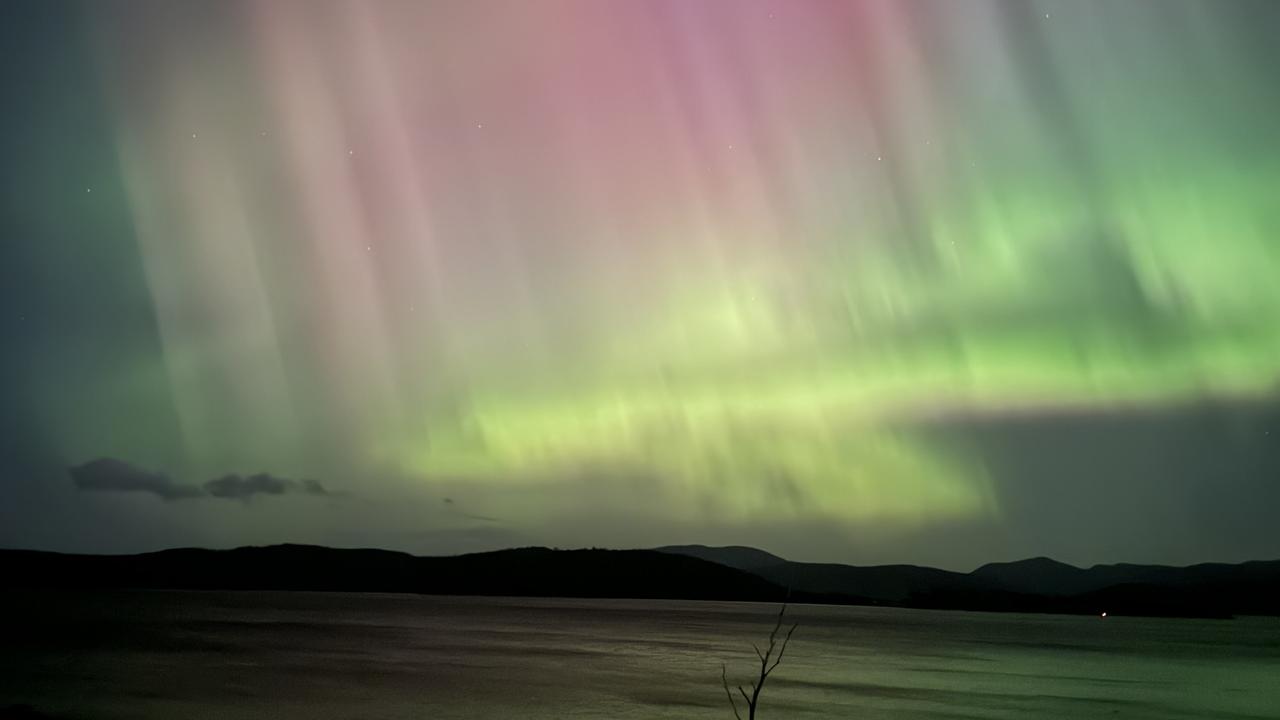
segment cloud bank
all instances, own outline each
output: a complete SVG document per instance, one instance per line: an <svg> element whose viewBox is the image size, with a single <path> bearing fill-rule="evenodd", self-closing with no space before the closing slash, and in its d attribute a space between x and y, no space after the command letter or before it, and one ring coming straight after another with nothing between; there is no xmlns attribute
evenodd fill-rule
<svg viewBox="0 0 1280 720"><path fill-rule="evenodd" d="M207 497L211 498L248 500L257 495L278 495L292 494L318 496L333 496L319 481L308 479L295 479L276 476L268 473L259 473L246 476L229 474L198 485L179 483L166 474L150 471L115 458L101 458L67 469L77 490L101 492L136 492L149 493L167 501Z"/></svg>
<svg viewBox="0 0 1280 720"><path fill-rule="evenodd" d="M265 473L246 476L231 474L206 482L203 486L204 491L210 496L218 498L228 498L247 499L257 494L278 495L290 493L313 495L327 495L331 494L317 481L308 479L298 480L280 477Z"/></svg>

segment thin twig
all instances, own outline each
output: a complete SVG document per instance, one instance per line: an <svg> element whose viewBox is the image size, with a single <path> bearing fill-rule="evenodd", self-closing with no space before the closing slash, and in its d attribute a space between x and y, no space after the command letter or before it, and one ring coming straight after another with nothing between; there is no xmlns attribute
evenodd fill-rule
<svg viewBox="0 0 1280 720"><path fill-rule="evenodd" d="M766 674L771 673L780 663L782 659L792 635L798 626L798 624L793 624L783 640L779 653L772 666L771 666Z"/></svg>
<svg viewBox="0 0 1280 720"><path fill-rule="evenodd" d="M793 624L782 637L779 646L779 637L787 605L783 602L769 636L768 648L762 652L759 646L753 643L752 647L760 661L759 677L757 681L748 683L752 689L750 695L741 684L736 687L747 704L748 720L755 720L760 695L769 676L782 660L791 638L799 624ZM722 662L722 685L730 702L736 720L743 720L728 685L726 667ZM773 657L776 649L777 656Z"/></svg>
<svg viewBox="0 0 1280 720"><path fill-rule="evenodd" d="M722 683L736 720L741 720L741 717L736 706L736 703L729 688L727 681L727 670L725 664L722 663Z"/></svg>

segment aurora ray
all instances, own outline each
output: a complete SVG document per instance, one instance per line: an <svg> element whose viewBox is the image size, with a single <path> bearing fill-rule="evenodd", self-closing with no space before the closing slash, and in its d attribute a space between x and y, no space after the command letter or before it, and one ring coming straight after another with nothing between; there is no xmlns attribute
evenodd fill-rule
<svg viewBox="0 0 1280 720"><path fill-rule="evenodd" d="M897 533L954 522L1004 523L999 483L982 448L939 438L936 423L1016 414L1133 411L1271 398L1280 368L1279 88L1265 28L1278 20L1275 7L1257 3L1048 1L662 2L248 2L106 4L84 10L114 145L115 197L133 228L111 257L140 265L159 340L109 367L92 366L90 389L41 386L50 441L67 463L122 456L187 479L258 470L380 492L379 477L473 501L529 536L584 513L641 514L685 527L811 521ZM175 419L170 437L102 430L101 409L123 395L142 399L147 428ZM586 485L593 507L574 505Z"/></svg>

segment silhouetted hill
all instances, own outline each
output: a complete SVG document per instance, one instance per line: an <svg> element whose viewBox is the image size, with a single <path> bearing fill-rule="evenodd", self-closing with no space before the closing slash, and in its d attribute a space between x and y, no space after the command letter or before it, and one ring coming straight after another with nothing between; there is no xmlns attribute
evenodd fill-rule
<svg viewBox="0 0 1280 720"><path fill-rule="evenodd" d="M910 565L860 566L783 561L750 569L763 578L797 593L830 601L924 608L1024 612L1089 613L1174 616L1223 617L1238 614L1280 615L1280 561L1256 561L1233 565L1213 563L1184 567L1118 564L1083 569L1043 557L1013 562L987 564L968 574ZM749 548L734 548L733 558L750 557ZM715 560L717 554L693 547L702 557ZM662 549L682 553L682 546Z"/></svg>
<svg viewBox="0 0 1280 720"><path fill-rule="evenodd" d="M918 594L965 585L970 581L966 574L925 567L907 565L853 566L840 564L792 562L758 549L739 546L721 548L694 545L661 547L657 550L689 555L750 571L776 584L798 592L830 596L841 596L869 604L899 604Z"/></svg>
<svg viewBox="0 0 1280 720"><path fill-rule="evenodd" d="M655 548L656 551L695 557L742 570L752 571L771 566L786 563L785 559L765 551L745 546L732 546L714 547L702 545L673 545Z"/></svg>
<svg viewBox="0 0 1280 720"><path fill-rule="evenodd" d="M1088 571L1044 557L1038 557L1014 562L986 564L970 573L970 577L983 581L991 587L1018 593L1033 593L1049 595L1069 595L1096 589L1100 586L1088 577Z"/></svg>
<svg viewBox="0 0 1280 720"><path fill-rule="evenodd" d="M786 594L783 589L752 574L697 558L673 555L647 550L552 550L544 548L528 548L442 558L419 558L428 574L421 592L448 594L651 598L745 600L779 600Z"/></svg>
<svg viewBox="0 0 1280 720"><path fill-rule="evenodd" d="M762 569L758 574L776 584L799 591L864 597L875 603L890 604L901 604L921 593L962 586L967 582L967 575L933 568L904 565L871 566L865 567L830 564L788 562Z"/></svg>
<svg viewBox="0 0 1280 720"><path fill-rule="evenodd" d="M113 556L75 555L29 551L0 551L0 586L56 588L135 588L405 592L437 594L702 599L780 600L785 591L755 575L700 559L645 550L552 550L545 548L526 548L448 557L418 557L399 552L290 545L221 550L181 549L135 555Z"/></svg>
<svg viewBox="0 0 1280 720"><path fill-rule="evenodd" d="M181 549L126 556L73 555L31 551L0 551L0 588L133 588L406 592L436 594L778 601L789 593L791 601L965 610L1224 617L1244 613L1280 615L1280 561L1198 565L1182 568L1145 565L1100 565L1085 570L1044 558L985 565L968 574L908 565L858 566L790 562L766 552L744 547L671 546L654 550L556 550L534 547L448 557L420 557L393 551L281 545L223 550Z"/></svg>
<svg viewBox="0 0 1280 720"><path fill-rule="evenodd" d="M1139 596L1151 599L1162 593L1165 597L1161 604L1173 606L1194 599L1197 605L1237 607L1236 612L1257 612L1256 608L1274 607L1280 600L1280 561L1254 561L1238 564L1209 563L1183 567L1124 564L1098 565L1083 569L1045 558L1035 558L1011 563L995 563L982 566L970 574L994 588L1018 593L1057 596L1078 596L1098 598L1127 597L1126 602L1139 602Z"/></svg>

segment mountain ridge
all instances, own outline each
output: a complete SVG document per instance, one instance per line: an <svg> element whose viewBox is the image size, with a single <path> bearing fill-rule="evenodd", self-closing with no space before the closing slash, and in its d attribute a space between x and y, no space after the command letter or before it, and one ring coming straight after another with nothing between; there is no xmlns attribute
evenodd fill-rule
<svg viewBox="0 0 1280 720"><path fill-rule="evenodd" d="M858 597L871 604L948 609L1048 612L1174 615L1222 617L1240 614L1280 614L1280 560L1257 560L1238 563L1202 563L1186 566L1116 563L1081 568L1043 555L1014 561L986 563L967 573L907 564L863 566L828 563L783 562L753 569L762 578L791 589L824 595ZM701 558L715 560L723 548L696 546ZM732 547L733 555L741 554L740 546Z"/></svg>
<svg viewBox="0 0 1280 720"><path fill-rule="evenodd" d="M984 565L968 573L911 565L862 566L793 562L754 547L685 545L635 550L515 548L452 556L419 556L391 550L287 544L228 549L178 548L134 555L86 555L27 550L0 550L0 588L68 590L91 589L294 590L510 596L714 600L878 605L925 609L1203 617L1229 617L1239 614L1280 615L1280 561L1251 561L1236 564L1206 563L1183 567L1115 564L1080 568L1043 557Z"/></svg>

